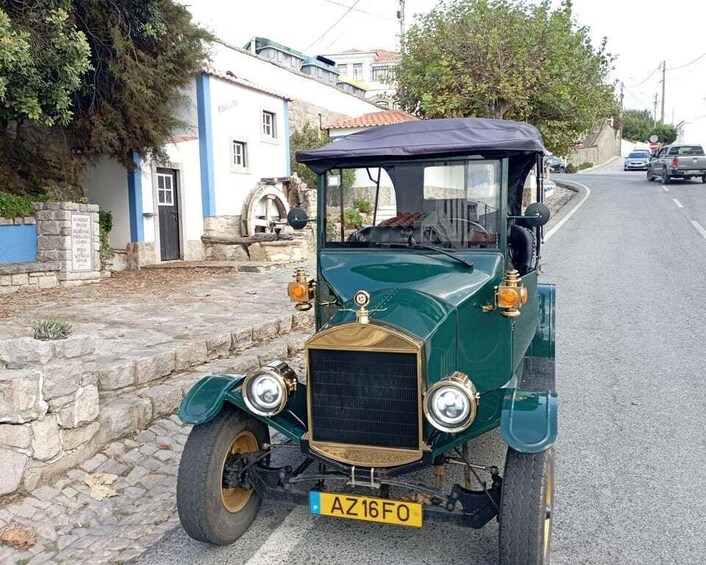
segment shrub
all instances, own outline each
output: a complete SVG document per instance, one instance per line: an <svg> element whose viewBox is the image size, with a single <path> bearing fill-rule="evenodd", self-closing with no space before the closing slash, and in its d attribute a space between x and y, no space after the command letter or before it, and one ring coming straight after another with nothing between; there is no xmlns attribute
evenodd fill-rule
<svg viewBox="0 0 706 565"><path fill-rule="evenodd" d="M578 170L582 170L590 168L594 166L592 162L584 162L578 165Z"/></svg>
<svg viewBox="0 0 706 565"><path fill-rule="evenodd" d="M329 215L326 219L326 237L327 241L336 241L337 237L340 237L340 232L336 228L336 223L334 218Z"/></svg>
<svg viewBox="0 0 706 565"><path fill-rule="evenodd" d="M32 322L31 326L34 331L33 338L40 340L45 341L66 339L72 332L72 327L68 322L51 320L42 320L38 321Z"/></svg>
<svg viewBox="0 0 706 565"><path fill-rule="evenodd" d="M33 216L35 212L32 202L32 198L28 196L17 196L4 192L0 191L0 217L9 218L24 217Z"/></svg>
<svg viewBox="0 0 706 565"><path fill-rule="evenodd" d="M101 211L99 213L99 239L100 247L99 251L101 266L101 270L107 270L112 264L113 252L110 243L110 233L112 230L113 224L112 213L109 211Z"/></svg>
<svg viewBox="0 0 706 565"><path fill-rule="evenodd" d="M373 204L369 201L361 198L359 199L353 199L353 207L359 211L364 214L370 214L373 210Z"/></svg>
<svg viewBox="0 0 706 565"><path fill-rule="evenodd" d="M353 208L349 208L344 211L344 227L347 229L360 229L363 224L363 219L360 213L357 209Z"/></svg>
<svg viewBox="0 0 706 565"><path fill-rule="evenodd" d="M571 174L576 173L578 169L572 164L568 164L565 169L565 172Z"/></svg>

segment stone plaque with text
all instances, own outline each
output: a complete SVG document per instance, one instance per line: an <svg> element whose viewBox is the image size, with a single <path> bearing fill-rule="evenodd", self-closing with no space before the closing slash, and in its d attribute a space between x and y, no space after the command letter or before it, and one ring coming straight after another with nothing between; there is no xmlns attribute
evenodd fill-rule
<svg viewBox="0 0 706 565"><path fill-rule="evenodd" d="M93 244L92 221L91 214L83 213L73 213L71 217L71 224L72 232L71 239L72 261L72 271L93 271Z"/></svg>

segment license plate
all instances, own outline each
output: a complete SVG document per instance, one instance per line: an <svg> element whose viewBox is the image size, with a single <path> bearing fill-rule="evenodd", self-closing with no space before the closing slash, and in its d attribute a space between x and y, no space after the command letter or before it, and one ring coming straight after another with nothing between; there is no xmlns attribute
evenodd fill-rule
<svg viewBox="0 0 706 565"><path fill-rule="evenodd" d="M703 174L703 171L695 170L688 170L684 172L687 174Z"/></svg>
<svg viewBox="0 0 706 565"><path fill-rule="evenodd" d="M341 518L415 527L421 527L423 514L422 504L414 502L393 501L393 500L351 495L314 491L310 491L310 510L312 514L329 516Z"/></svg>

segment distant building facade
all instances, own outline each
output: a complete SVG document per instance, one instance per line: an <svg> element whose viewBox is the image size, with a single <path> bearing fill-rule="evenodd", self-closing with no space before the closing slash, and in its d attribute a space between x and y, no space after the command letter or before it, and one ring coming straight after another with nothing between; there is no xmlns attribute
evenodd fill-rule
<svg viewBox="0 0 706 565"><path fill-rule="evenodd" d="M351 49L337 53L330 53L323 55L328 59L335 61L339 72L339 80L350 79L362 86L366 91L365 97L379 107L385 109L397 109L395 100L396 88L394 79L396 67L402 57L398 52L381 49L363 50Z"/></svg>

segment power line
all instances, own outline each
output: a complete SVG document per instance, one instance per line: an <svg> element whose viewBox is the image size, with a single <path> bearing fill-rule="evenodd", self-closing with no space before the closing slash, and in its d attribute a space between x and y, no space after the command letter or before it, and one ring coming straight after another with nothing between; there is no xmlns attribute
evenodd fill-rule
<svg viewBox="0 0 706 565"><path fill-rule="evenodd" d="M395 19L371 12L359 8L355 8L353 11L357 12L388 21L396 21ZM351 6L332 0L322 0L331 4L342 7L348 8Z"/></svg>
<svg viewBox="0 0 706 565"><path fill-rule="evenodd" d="M660 64L651 72L649 76L639 83L632 85L628 85L632 88L635 88L641 86L651 78L653 77L655 73L659 70L662 65Z"/></svg>
<svg viewBox="0 0 706 565"><path fill-rule="evenodd" d="M700 56L688 63L680 66L667 68L666 70L671 71L677 70L690 66L705 57L706 57L706 53L704 53L700 55Z"/></svg>
<svg viewBox="0 0 706 565"><path fill-rule="evenodd" d="M625 90L625 92L642 105L645 109L649 109L651 108L651 104L647 104L628 89L626 85Z"/></svg>
<svg viewBox="0 0 706 565"><path fill-rule="evenodd" d="M319 37L306 48L307 51L317 43L325 36L337 25L359 4L361 0L356 0L353 5L349 7L337 21L332 25Z"/></svg>

